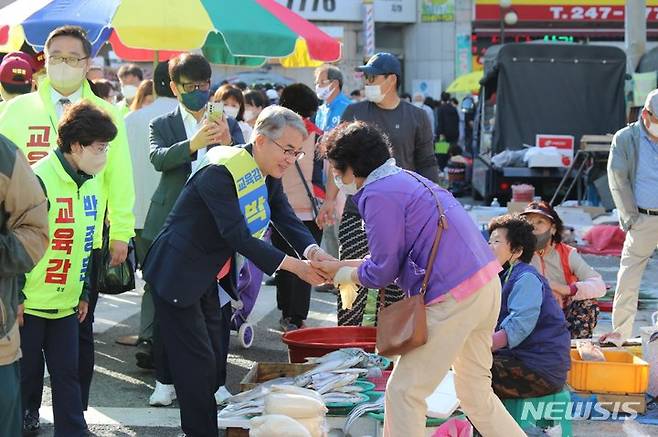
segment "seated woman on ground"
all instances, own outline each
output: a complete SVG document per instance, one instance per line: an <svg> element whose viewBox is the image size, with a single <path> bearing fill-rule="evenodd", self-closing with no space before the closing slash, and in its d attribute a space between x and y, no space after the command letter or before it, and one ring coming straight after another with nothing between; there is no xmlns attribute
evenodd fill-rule
<svg viewBox="0 0 658 437"><path fill-rule="evenodd" d="M547 282L529 262L534 254L536 241L531 224L519 216L505 215L493 219L489 225L490 238L489 243L498 260L505 269L501 274L502 289L501 308L492 343L493 358L492 379L493 389L500 399L539 397L562 391L570 364L570 336L564 316Z"/></svg>
<svg viewBox="0 0 658 437"><path fill-rule="evenodd" d="M591 338L598 319L599 309L596 300L606 294L606 286L601 275L588 265L575 248L562 242L563 223L556 211L545 201L530 203L522 214L534 227L534 233L537 239L537 247L531 263L547 280L559 305L563 309L570 333L572 338Z"/></svg>

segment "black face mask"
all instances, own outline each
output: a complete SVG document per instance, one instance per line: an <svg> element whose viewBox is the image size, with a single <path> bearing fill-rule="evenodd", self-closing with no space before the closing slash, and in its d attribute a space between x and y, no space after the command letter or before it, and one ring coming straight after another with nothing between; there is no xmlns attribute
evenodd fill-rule
<svg viewBox="0 0 658 437"><path fill-rule="evenodd" d="M551 242L552 238L551 230L550 229L544 233L535 235L536 239L536 250L542 250L546 248L550 242Z"/></svg>

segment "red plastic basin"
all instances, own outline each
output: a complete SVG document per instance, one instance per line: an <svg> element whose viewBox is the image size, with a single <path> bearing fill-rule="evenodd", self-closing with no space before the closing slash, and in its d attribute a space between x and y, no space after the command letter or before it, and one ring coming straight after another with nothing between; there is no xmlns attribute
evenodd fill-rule
<svg viewBox="0 0 658 437"><path fill-rule="evenodd" d="M612 312L613 306L613 302L611 301L598 301L597 303L599 307L600 311L605 312Z"/></svg>
<svg viewBox="0 0 658 437"><path fill-rule="evenodd" d="M323 356L330 352L343 348L352 347L361 348L368 352L375 352L376 334L376 328L372 327L341 326L339 327L313 328L306 328L288 332L282 336L282 341L288 345L289 353L289 361L292 363L304 363L306 357L318 357Z"/></svg>

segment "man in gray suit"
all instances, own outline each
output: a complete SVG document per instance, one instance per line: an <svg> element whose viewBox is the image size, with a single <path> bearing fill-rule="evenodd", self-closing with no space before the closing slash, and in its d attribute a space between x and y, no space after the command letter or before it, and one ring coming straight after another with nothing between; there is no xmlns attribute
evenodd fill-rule
<svg viewBox="0 0 658 437"><path fill-rule="evenodd" d="M170 88L180 103L175 110L153 120L150 125L150 159L156 171L161 172L161 179L153 195L142 233L143 239L152 242L163 227L165 221L190 175L199 165L208 150L217 145L243 144L244 140L238 124L235 120L224 116L216 120L210 120L206 110L210 94L211 67L203 56L194 54L183 54L169 61ZM168 405L175 399L175 393L162 348L159 344L157 322L156 318L154 329L154 350L156 373L156 387L148 403L155 406ZM138 363L148 360L147 351L141 350L137 353Z"/></svg>

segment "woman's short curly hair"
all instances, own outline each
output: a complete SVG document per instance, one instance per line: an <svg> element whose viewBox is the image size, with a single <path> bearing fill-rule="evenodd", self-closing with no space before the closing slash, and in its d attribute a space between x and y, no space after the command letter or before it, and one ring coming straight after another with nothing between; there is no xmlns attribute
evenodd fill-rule
<svg viewBox="0 0 658 437"><path fill-rule="evenodd" d="M84 147L91 145L95 141L108 142L112 141L117 135L117 129L110 115L102 109L85 100L83 100L75 104L69 106L65 111L58 125L57 133L58 131L57 143L61 151L65 153L71 153L71 144L78 143Z"/></svg>
<svg viewBox="0 0 658 437"><path fill-rule="evenodd" d="M342 172L351 167L356 177L367 177L371 172L391 158L391 145L388 137L375 126L362 121L355 121L351 122L343 122L331 131L323 136L321 146L327 157L331 161L334 168Z"/></svg>
<svg viewBox="0 0 658 437"><path fill-rule="evenodd" d="M531 261L535 251L536 243L536 238L533 232L535 228L524 218L517 214L508 214L493 218L490 222L488 228L489 234L498 229L507 229L507 240L510 245L510 249L514 252L521 249L522 253L519 259L523 262L528 263Z"/></svg>

